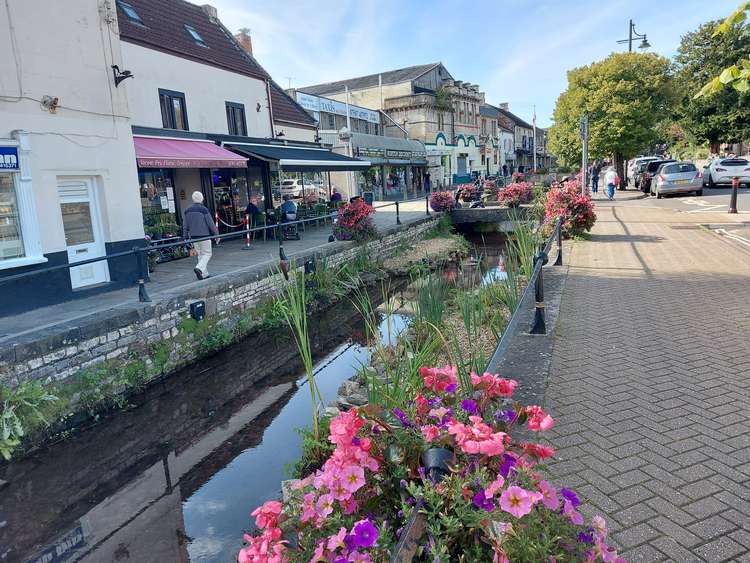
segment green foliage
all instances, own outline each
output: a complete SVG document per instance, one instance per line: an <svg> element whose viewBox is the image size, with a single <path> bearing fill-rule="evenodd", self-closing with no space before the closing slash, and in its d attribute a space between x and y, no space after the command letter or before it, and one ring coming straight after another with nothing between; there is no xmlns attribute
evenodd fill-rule
<svg viewBox="0 0 750 563"><path fill-rule="evenodd" d="M425 235L425 239L444 238L454 234L454 228L453 223L449 215L443 214L435 224Z"/></svg>
<svg viewBox="0 0 750 563"><path fill-rule="evenodd" d="M517 262L520 272L527 280L531 279L534 267L534 257L537 253L542 242L540 233L531 222L516 218L514 231L508 240L507 249Z"/></svg>
<svg viewBox="0 0 750 563"><path fill-rule="evenodd" d="M750 54L750 36L736 26L728 27L725 33L715 34L721 26L719 21L711 21L703 24L696 30L683 36L675 58L676 68L675 76L677 88L682 97L676 108L676 116L682 129L697 141L711 143L740 141L750 136L750 112L746 109L750 103L750 95L734 88L721 88L712 96L694 96L712 77L720 75L724 69L733 65L739 56Z"/></svg>
<svg viewBox="0 0 750 563"><path fill-rule="evenodd" d="M651 53L616 53L603 60L568 72L568 89L558 97L553 117L554 123L550 130L549 148L565 165L577 165L581 160L582 144L579 133L580 118L588 114L590 126L589 148L590 158L603 158L614 154L620 158L629 158L649 147L658 139L658 132L654 125L668 115L674 94L671 87L670 64L667 59Z"/></svg>
<svg viewBox="0 0 750 563"><path fill-rule="evenodd" d="M435 325L441 324L446 308L449 290L448 286L444 279L438 274L429 273L426 277L417 278L411 280L415 290L415 322L420 323L429 323Z"/></svg>
<svg viewBox="0 0 750 563"><path fill-rule="evenodd" d="M29 432L40 424L47 424L43 411L45 404L56 401L57 397L47 391L41 383L36 381L25 381L14 389L0 386L0 402L2 406L2 413L0 413L0 454L4 459L9 460L13 452L20 444L22 440Z"/></svg>
<svg viewBox="0 0 750 563"><path fill-rule="evenodd" d="M293 464L287 467L287 472L292 479L300 479L318 470L335 449L335 445L326 438L329 434L330 430L330 418L324 417L319 420L319 428L320 434L318 438L309 428L301 428L296 430L302 439L301 450L302 450L300 458Z"/></svg>

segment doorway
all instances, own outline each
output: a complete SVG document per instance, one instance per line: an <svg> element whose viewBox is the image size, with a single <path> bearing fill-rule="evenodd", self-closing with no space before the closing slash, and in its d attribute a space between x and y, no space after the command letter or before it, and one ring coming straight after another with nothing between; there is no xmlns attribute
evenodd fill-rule
<svg viewBox="0 0 750 563"><path fill-rule="evenodd" d="M93 178L58 180L58 193L65 237L68 260L70 264L106 255L98 205ZM89 286L109 282L109 274L107 260L70 268L71 285L73 290Z"/></svg>

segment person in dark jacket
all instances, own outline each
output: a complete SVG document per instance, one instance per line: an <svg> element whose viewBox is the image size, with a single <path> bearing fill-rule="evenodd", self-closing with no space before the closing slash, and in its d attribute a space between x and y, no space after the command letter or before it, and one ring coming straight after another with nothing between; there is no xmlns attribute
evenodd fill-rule
<svg viewBox="0 0 750 563"><path fill-rule="evenodd" d="M183 235L185 239L205 237L211 235L219 235L218 230L214 222L211 217L209 210L203 204L204 199L203 194L199 191L195 191L192 195L193 204L187 208L184 215L183 230ZM196 277L200 280L210 277L208 273L207 266L212 254L212 240L202 240L193 243L197 251L198 262L194 270Z"/></svg>

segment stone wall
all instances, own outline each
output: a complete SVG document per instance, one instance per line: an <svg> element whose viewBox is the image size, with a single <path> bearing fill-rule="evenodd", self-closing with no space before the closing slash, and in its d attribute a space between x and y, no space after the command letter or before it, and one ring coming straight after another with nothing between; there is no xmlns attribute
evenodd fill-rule
<svg viewBox="0 0 750 563"><path fill-rule="evenodd" d="M244 269L214 278L187 290L176 291L157 303L134 304L91 315L28 334L12 344L0 349L0 383L13 387L25 380L62 381L80 371L106 361L121 362L137 357L150 363L149 352L160 343L171 343L179 336L179 342L172 347L169 371L193 361L200 355L201 343L180 332L180 325L189 315L189 304L202 299L206 304L206 321L232 329L240 315L277 291L283 278L276 271L276 264L267 264ZM366 251L372 259L383 259L393 255L400 249L422 238L436 220L434 216L407 225L386 229L380 238L367 244ZM335 266L355 259L364 249L354 243L337 242L296 254L293 258L300 267L307 259L326 257L328 265Z"/></svg>

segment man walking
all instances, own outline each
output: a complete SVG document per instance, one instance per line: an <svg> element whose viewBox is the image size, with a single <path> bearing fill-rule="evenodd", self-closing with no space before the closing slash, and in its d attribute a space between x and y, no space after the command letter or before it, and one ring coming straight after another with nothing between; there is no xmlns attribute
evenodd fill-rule
<svg viewBox="0 0 750 563"><path fill-rule="evenodd" d="M594 162L591 171L591 185L593 194L598 192L599 177L601 170L601 164L598 160Z"/></svg>
<svg viewBox="0 0 750 563"><path fill-rule="evenodd" d="M195 191L192 195L193 204L187 208L184 215L183 234L185 239L205 237L211 235L219 235L218 230L212 219L209 211L203 204L204 199L203 194L199 191ZM196 277L200 280L210 277L208 273L207 266L212 254L212 240L202 240L193 243L197 252L198 262L194 270Z"/></svg>

